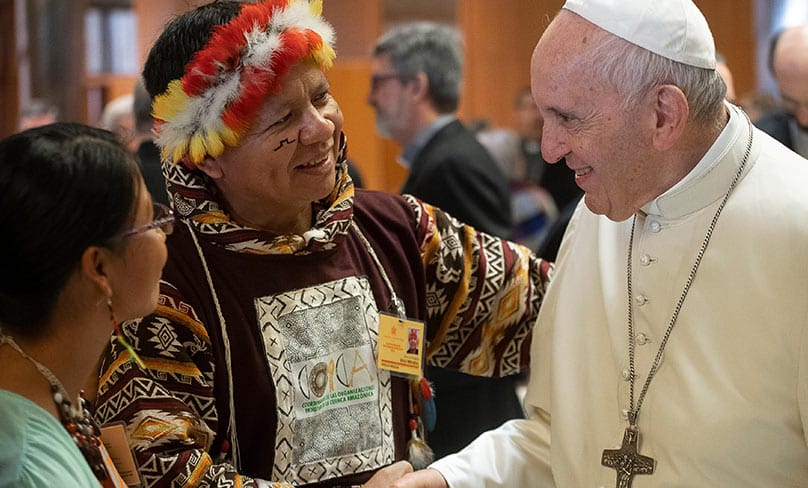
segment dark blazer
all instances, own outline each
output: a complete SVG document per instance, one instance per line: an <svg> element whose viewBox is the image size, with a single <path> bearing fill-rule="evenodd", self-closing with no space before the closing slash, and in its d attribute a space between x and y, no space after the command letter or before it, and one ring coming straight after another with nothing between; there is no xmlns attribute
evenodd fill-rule
<svg viewBox="0 0 808 488"><path fill-rule="evenodd" d="M412 163L409 175L400 192L412 195L440 208L459 220L487 233L508 238L512 227L510 192L507 177L487 151L460 121L455 120L438 131L420 152Z"/></svg>
<svg viewBox="0 0 808 488"><path fill-rule="evenodd" d="M755 123L757 127L771 136L786 146L790 149L794 150L793 143L789 127L789 122L794 116L782 111L769 114L763 117Z"/></svg>
<svg viewBox="0 0 808 488"><path fill-rule="evenodd" d="M408 193L440 208L459 220L487 233L503 237L509 236L512 229L510 193L507 177L487 151L461 122L453 121L437 132L416 157L411 166L410 174L402 189L402 193ZM437 416L436 428L426 437L434 452L436 459L460 450L481 433L499 426L506 420L523 417L521 405L515 392L516 377L482 378L431 366L427 370L427 377L434 385Z"/></svg>

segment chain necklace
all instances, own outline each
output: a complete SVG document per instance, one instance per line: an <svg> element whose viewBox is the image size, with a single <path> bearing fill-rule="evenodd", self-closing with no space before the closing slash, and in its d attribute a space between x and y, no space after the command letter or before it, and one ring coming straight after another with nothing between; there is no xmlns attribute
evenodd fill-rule
<svg viewBox="0 0 808 488"><path fill-rule="evenodd" d="M627 256L628 328L629 378L630 401L628 412L629 425L625 431L621 448L603 450L601 464L617 471L617 488L630 488L635 474L653 474L656 460L638 453L639 435L638 422L639 412L651 382L658 370L665 347L677 321L680 312L710 241L717 222L729 198L739 181L751 152L753 140L753 127L747 116L749 136L744 156L738 169L712 219L674 310L635 405L635 337L632 301L632 259L636 214L633 218Z"/></svg>
<svg viewBox="0 0 808 488"><path fill-rule="evenodd" d="M0 345L7 344L24 358L32 363L38 371L50 384L53 397L61 422L85 458L96 478L100 481L105 481L108 477L101 450L100 435L100 428L91 416L86 406L85 400L79 396L77 403L80 407L74 408L62 383L47 367L23 351L12 337L4 334L0 330Z"/></svg>

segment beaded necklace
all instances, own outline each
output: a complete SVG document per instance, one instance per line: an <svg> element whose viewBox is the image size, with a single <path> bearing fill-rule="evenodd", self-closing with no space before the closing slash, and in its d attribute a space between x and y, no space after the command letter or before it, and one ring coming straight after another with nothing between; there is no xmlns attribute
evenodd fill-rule
<svg viewBox="0 0 808 488"><path fill-rule="evenodd" d="M48 368L24 352L11 337L0 332L0 345L7 344L24 358L31 362L39 372L49 383L61 422L85 458L94 474L99 481L105 481L108 477L101 450L100 428L91 416L86 406L86 402L79 394L77 403L80 408L74 408L62 383Z"/></svg>

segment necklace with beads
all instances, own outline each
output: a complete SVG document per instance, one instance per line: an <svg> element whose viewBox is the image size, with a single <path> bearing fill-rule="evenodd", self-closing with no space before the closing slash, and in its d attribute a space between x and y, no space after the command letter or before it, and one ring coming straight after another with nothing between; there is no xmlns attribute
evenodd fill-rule
<svg viewBox="0 0 808 488"><path fill-rule="evenodd" d="M38 371L50 384L53 397L61 422L81 452L96 477L100 481L106 480L108 476L101 449L100 430L98 425L92 418L86 406L85 400L79 395L77 402L78 408L73 406L65 389L60 380L45 366L23 351L11 337L0 332L0 345L7 344L35 366Z"/></svg>

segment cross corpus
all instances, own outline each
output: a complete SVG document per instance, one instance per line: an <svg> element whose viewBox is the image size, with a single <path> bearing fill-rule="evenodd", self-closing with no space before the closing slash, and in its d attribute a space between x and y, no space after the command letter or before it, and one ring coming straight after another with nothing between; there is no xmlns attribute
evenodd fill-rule
<svg viewBox="0 0 808 488"><path fill-rule="evenodd" d="M617 473L616 488L631 488L633 477L637 474L653 474L655 467L655 460L650 457L639 454L638 451L639 432L636 426L628 426L625 431L621 447L618 449L607 449L603 451L601 462L603 466L609 467L615 469Z"/></svg>

